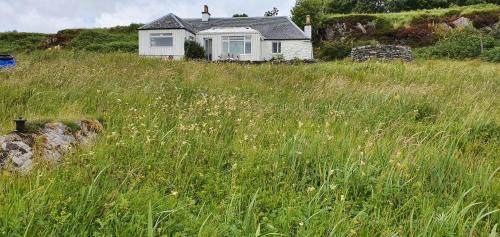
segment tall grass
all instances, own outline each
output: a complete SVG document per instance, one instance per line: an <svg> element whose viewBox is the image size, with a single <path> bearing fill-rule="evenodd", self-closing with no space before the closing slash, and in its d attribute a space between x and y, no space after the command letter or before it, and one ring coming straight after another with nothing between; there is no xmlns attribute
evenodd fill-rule
<svg viewBox="0 0 500 237"><path fill-rule="evenodd" d="M71 154L59 165L40 165L27 176L4 172L0 178L0 235L11 236L75 235L158 236L273 236L494 236L499 222L500 112L499 104L500 70L498 64L446 61L423 61L412 63L354 63L347 61L309 65L245 65L169 62L123 54L100 54L57 52L53 51L20 56L18 68L0 71L0 133L12 131L12 118L23 116L31 120L67 120L83 117L99 117L105 122L105 134L94 147Z"/></svg>

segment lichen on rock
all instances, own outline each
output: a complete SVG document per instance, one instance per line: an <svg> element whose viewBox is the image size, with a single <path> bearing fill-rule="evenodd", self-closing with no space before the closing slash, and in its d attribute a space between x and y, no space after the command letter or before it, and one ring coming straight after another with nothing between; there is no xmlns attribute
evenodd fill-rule
<svg viewBox="0 0 500 237"><path fill-rule="evenodd" d="M74 123L80 128L75 131L63 123L59 122L46 124L38 131L27 133L20 133L14 132L4 136L0 136L0 169L5 169L13 171L18 171L24 173L28 172L34 167L33 160L34 154L38 154L43 158L49 161L56 162L60 161L63 156L67 154L76 147L87 146L95 142L103 130L102 124L94 120L81 120Z"/></svg>

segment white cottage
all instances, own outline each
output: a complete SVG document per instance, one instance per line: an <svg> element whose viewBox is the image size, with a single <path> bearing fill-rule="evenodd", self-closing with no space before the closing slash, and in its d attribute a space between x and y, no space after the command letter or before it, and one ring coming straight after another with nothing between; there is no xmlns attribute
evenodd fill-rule
<svg viewBox="0 0 500 237"><path fill-rule="evenodd" d="M286 60L297 59L313 59L313 51L311 39L312 31L310 17L306 18L306 25L303 32L289 17L248 17L226 18L212 18L206 5L201 18L181 18L171 13L139 28L139 55L144 56L161 57L173 59L182 59L184 55L184 41L193 40L201 44L205 50L206 58L213 61L229 59L247 61L264 61L269 60L278 55L283 56Z"/></svg>

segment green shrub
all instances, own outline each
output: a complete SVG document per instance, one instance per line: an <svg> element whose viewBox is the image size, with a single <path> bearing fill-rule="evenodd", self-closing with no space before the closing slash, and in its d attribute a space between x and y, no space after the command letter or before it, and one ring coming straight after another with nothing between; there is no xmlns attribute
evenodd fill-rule
<svg viewBox="0 0 500 237"><path fill-rule="evenodd" d="M114 52L128 52L133 53L138 51L138 46L137 42L109 42L111 43L97 44L93 44L87 45L84 49L89 51L105 53Z"/></svg>
<svg viewBox="0 0 500 237"><path fill-rule="evenodd" d="M361 46L374 45L378 45L379 42L375 40L361 40L355 41L348 39L340 39L342 40L330 41L325 41L321 43L319 47L315 49L315 53L320 59L329 61L334 60L340 60L349 57L351 52L353 48Z"/></svg>
<svg viewBox="0 0 500 237"><path fill-rule="evenodd" d="M494 47L494 48L484 51L480 56L481 60L485 61L490 62L500 63L500 47Z"/></svg>
<svg viewBox="0 0 500 237"><path fill-rule="evenodd" d="M437 42L434 46L427 48L427 52L422 52L421 56L422 55L434 58L468 59L473 58L477 58L481 53L481 49L488 49L494 47L495 43L495 38L491 35L480 35L474 32L462 31L452 31L442 39Z"/></svg>
<svg viewBox="0 0 500 237"><path fill-rule="evenodd" d="M435 23L439 23L444 21L444 17L442 16L427 14L420 14L422 15L418 15L412 18L410 24L414 26L417 26L422 24Z"/></svg>
<svg viewBox="0 0 500 237"><path fill-rule="evenodd" d="M394 29L392 23L386 19L382 18L378 18L374 20L374 22L377 34L383 35L384 34L388 34L394 32Z"/></svg>
<svg viewBox="0 0 500 237"><path fill-rule="evenodd" d="M70 46L77 49L83 49L91 45L98 44L105 44L114 41L120 41L120 37L118 35L114 35L99 29L97 30L87 30L83 31L75 38L71 41Z"/></svg>
<svg viewBox="0 0 500 237"><path fill-rule="evenodd" d="M143 26L145 24L139 24L133 23L127 26L118 26L110 28L109 27L109 32L115 34L137 34L137 29Z"/></svg>
<svg viewBox="0 0 500 237"><path fill-rule="evenodd" d="M352 41L343 39L345 40L330 41L326 41L322 42L319 48L319 57L323 60L338 60L343 59L349 56L354 45Z"/></svg>
<svg viewBox="0 0 500 237"><path fill-rule="evenodd" d="M271 59L271 61L279 61L277 62L281 61L284 61L285 59L283 54L275 54Z"/></svg>
<svg viewBox="0 0 500 237"><path fill-rule="evenodd" d="M499 19L500 10L496 9L497 10L483 11L474 11L470 13L463 15L466 17L470 19L475 27L477 28L481 28L492 25L499 21L500 17Z"/></svg>
<svg viewBox="0 0 500 237"><path fill-rule="evenodd" d="M44 34L34 33L24 33L10 32L8 33L0 33L0 54L7 54L17 52L31 52L35 50L43 47L49 35Z"/></svg>
<svg viewBox="0 0 500 237"><path fill-rule="evenodd" d="M200 44L195 41L190 40L186 40L184 45L185 51L185 57L188 59L202 59L205 57L205 53L204 49Z"/></svg>

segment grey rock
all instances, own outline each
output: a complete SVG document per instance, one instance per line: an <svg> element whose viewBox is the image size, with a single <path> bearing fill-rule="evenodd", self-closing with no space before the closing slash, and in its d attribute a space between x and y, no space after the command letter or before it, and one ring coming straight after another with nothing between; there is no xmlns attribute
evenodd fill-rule
<svg viewBox="0 0 500 237"><path fill-rule="evenodd" d="M411 48L405 46L389 45L378 45L374 46L363 46L352 49L351 53L351 57L356 61L365 61L369 59L375 59L390 60L399 59L408 62L413 61L413 57L412 53Z"/></svg>
<svg viewBox="0 0 500 237"><path fill-rule="evenodd" d="M455 28L464 28L468 27L472 25L472 23L469 18L463 17L461 17L451 23Z"/></svg>
<svg viewBox="0 0 500 237"><path fill-rule="evenodd" d="M46 124L44 129L42 130L41 134L46 137L46 140L44 152L45 158L55 161L59 161L63 155L67 153L72 147L76 141L75 137L70 131L69 133L69 128L65 125L61 123L49 123L51 124Z"/></svg>
<svg viewBox="0 0 500 237"><path fill-rule="evenodd" d="M33 168L34 164L33 160L34 150L44 158L50 161L60 161L62 157L76 147L89 145L96 141L102 131L102 125L97 121L84 120L75 122L80 126L79 132L72 132L67 126L62 123L52 123L46 124L42 130L35 133L27 134L12 133L4 136L0 136L0 169L6 169L23 173L27 173ZM38 143L34 149L35 141Z"/></svg>
<svg viewBox="0 0 500 237"><path fill-rule="evenodd" d="M366 35L367 31L363 25L364 24L362 24L358 22L356 26L357 28L361 30L364 35L365 33Z"/></svg>

